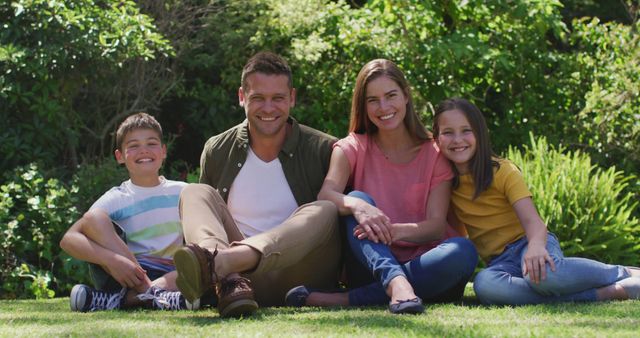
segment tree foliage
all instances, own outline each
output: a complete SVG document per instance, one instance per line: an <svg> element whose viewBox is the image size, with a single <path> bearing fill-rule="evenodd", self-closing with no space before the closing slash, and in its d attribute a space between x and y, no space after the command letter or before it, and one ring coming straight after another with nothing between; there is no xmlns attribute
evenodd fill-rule
<svg viewBox="0 0 640 338"><path fill-rule="evenodd" d="M620 166L631 172L638 169L640 158L640 37L637 33L639 25L627 26L615 23L600 24L598 19L583 19L574 23L575 31L573 43L581 49L576 58L581 70L578 76L588 89L584 96L584 105L578 115L578 138L580 143L603 164Z"/></svg>
<svg viewBox="0 0 640 338"><path fill-rule="evenodd" d="M0 119L11 128L3 128L0 134L0 150L3 155L0 161L0 168L5 171L16 165L38 160L48 164L76 166L83 157L92 157L101 154L115 123L133 111L142 109L161 97L150 89L153 85L145 76L144 65L158 55L168 56L171 51L169 43L156 29L151 18L141 13L136 3L131 1L62 0L58 1L24 0L0 3L0 20L3 24L0 40Z"/></svg>

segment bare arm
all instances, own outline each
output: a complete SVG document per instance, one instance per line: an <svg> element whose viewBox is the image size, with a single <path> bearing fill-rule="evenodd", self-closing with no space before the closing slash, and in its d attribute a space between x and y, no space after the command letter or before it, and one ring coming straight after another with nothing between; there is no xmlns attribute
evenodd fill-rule
<svg viewBox="0 0 640 338"><path fill-rule="evenodd" d="M103 210L95 209L88 212L70 227L63 237L60 243L61 248L70 255L78 259L103 266L112 277L122 285L132 288L146 285L150 282L145 272L139 265L135 257L128 249L125 243L116 235L108 215Z"/></svg>
<svg viewBox="0 0 640 338"><path fill-rule="evenodd" d="M331 157L329 170L318 195L318 200L328 200L334 203L338 208L340 215L346 215L353 214L357 221L363 226L365 231L369 234L368 238L375 242L382 241L383 243L390 244L392 240L390 232L388 228L390 224L389 218L379 209L358 198L348 196L343 193L345 189L350 175L351 169L348 159L342 150L338 147L333 149Z"/></svg>
<svg viewBox="0 0 640 338"><path fill-rule="evenodd" d="M392 225L395 231L394 240L401 240L420 243L442 239L446 231L447 223L447 216L451 191L451 181L444 181L430 191L429 197L427 202L426 215L426 219L417 223L400 223Z"/></svg>
<svg viewBox="0 0 640 338"><path fill-rule="evenodd" d="M67 230L60 243L61 248L70 255L75 258L92 263L102 265L106 265L115 258L116 253L101 246L87 237L84 233L85 228L91 223L99 222L100 220L109 217L101 210L92 210L86 213Z"/></svg>
<svg viewBox="0 0 640 338"><path fill-rule="evenodd" d="M447 217L449 202L451 191L451 181L444 181L430 191L429 197L427 201L425 220L415 223L395 223L391 225L392 241L400 240L418 243L422 243L437 240L442 238L446 232L447 222L446 217ZM354 232L358 238L366 238L367 236L363 231L361 227L356 227Z"/></svg>
<svg viewBox="0 0 640 338"><path fill-rule="evenodd" d="M555 265L546 248L547 238L547 228L539 215L531 198L527 197L514 202L513 207L525 231L528 242L528 248L524 258L524 263L522 267L524 275L530 274L530 279L537 283L546 278L546 270L545 265L547 261L550 265L552 271L555 271Z"/></svg>

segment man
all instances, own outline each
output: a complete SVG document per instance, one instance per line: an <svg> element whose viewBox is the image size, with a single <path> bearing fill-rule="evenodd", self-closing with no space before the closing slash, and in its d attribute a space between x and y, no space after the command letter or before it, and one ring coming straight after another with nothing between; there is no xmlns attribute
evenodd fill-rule
<svg viewBox="0 0 640 338"><path fill-rule="evenodd" d="M292 86L291 70L284 59L272 53L262 52L252 57L244 67L238 93L240 106L244 107L247 119L240 124L207 140L202 154L200 183L186 187L181 195L180 208L185 238L188 245L177 252L174 259L178 275L176 284L188 301L195 300L214 287L218 300L218 309L221 316L238 316L254 312L259 305L283 305L285 293L294 286L303 284L321 288L334 288L337 282L340 245L337 228L337 210L331 201L315 201L328 169L331 151L335 138L308 127L299 124L289 116L289 111L295 104L295 90Z"/></svg>

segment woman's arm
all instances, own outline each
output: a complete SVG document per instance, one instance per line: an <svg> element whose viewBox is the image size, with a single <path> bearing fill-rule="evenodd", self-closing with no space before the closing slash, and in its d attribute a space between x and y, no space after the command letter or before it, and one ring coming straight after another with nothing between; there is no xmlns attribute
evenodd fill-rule
<svg viewBox="0 0 640 338"><path fill-rule="evenodd" d="M394 240L402 240L411 242L422 243L442 239L446 231L447 223L447 217L451 192L451 181L443 181L430 191L426 208L426 219L417 223L402 223L394 224Z"/></svg>
<svg viewBox="0 0 640 338"><path fill-rule="evenodd" d="M350 173L350 164L344 152L339 147L335 147L331 155L330 165L322 186L317 196L318 200L328 200L334 203L338 208L340 215L347 215L353 213L350 207L349 198L343 194L346 187Z"/></svg>
<svg viewBox="0 0 640 338"><path fill-rule="evenodd" d="M538 283L542 280L546 279L546 270L545 265L548 261L552 271L555 271L555 265L551 257L546 249L547 237L547 228L537 211L531 197L526 197L514 202L513 207L525 231L528 242L528 248L526 253L523 258L524 262L522 267L524 275L530 274L530 278L534 283Z"/></svg>
<svg viewBox="0 0 640 338"><path fill-rule="evenodd" d="M375 242L391 243L392 237L389 229L390 223L389 218L379 209L358 198L348 196L343 193L345 189L350 175L351 169L350 164L347 157L339 147L335 147L332 153L328 172L318 196L318 200L328 200L334 203L338 208L340 215L347 215L352 214L368 235L368 238Z"/></svg>
<svg viewBox="0 0 640 338"><path fill-rule="evenodd" d="M400 240L418 243L428 242L441 239L444 235L446 231L447 223L446 219L448 211L449 202L451 191L451 181L444 181L430 191L426 209L426 216L425 220L415 223L395 223L390 226L392 241ZM354 229L354 234L359 238L367 238L367 233L365 233L360 225Z"/></svg>

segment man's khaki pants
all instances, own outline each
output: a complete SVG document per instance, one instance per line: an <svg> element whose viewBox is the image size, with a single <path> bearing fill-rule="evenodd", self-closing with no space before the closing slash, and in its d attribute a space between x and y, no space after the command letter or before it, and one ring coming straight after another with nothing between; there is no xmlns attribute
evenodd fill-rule
<svg viewBox="0 0 640 338"><path fill-rule="evenodd" d="M191 184L184 188L180 198L180 210L185 239L188 244L194 243L213 252L216 247L220 250L237 245L247 245L261 253L260 261L254 270L243 274L252 281L257 302L262 306L275 306L284 305L284 297L287 291L296 285L304 285L315 288L332 289L336 287L339 273L340 243L338 228L337 209L333 203L326 201L317 201L300 206L281 224L272 229L257 235L245 238L236 225L224 201L215 189L205 184Z"/></svg>

